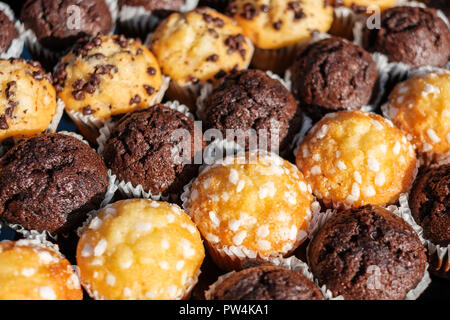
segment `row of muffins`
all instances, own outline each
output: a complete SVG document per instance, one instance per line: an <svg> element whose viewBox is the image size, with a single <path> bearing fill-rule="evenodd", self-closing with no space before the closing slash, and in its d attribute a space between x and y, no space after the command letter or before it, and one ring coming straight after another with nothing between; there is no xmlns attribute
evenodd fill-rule
<svg viewBox="0 0 450 320"><path fill-rule="evenodd" d="M383 134L386 134L386 139L388 140L392 139L392 141L395 141L396 143L391 146L391 145L388 146L389 150L397 150L397 142L400 144L400 149L401 151L408 150L409 146L407 142L406 143L392 132L386 129L389 125L382 126L385 124L382 119L376 119L381 121L382 125L381 126L381 130ZM408 184L408 177L410 174L411 163L413 162L413 157L411 153L407 151L407 156L405 160L406 162L406 168L407 166L406 170L405 167L399 165L400 171L399 175L401 176L401 173L404 173L406 182L404 181L403 180L403 175L401 180L399 183L400 187L396 186L401 190L403 190L403 184ZM356 182L357 184L359 180L363 181L370 180L371 180L372 174L373 173L366 174L366 172L363 172L364 177L359 178L358 174L353 173L354 177L354 181L350 181L352 186L350 194L353 198L350 200L354 201L352 200L357 197L355 196L361 192L358 191L354 191L353 193L353 189L356 190L360 190L356 188L353 188L353 184ZM376 155L375 163L373 160L369 160L369 156L367 159L362 159L362 164L365 165L365 161L367 160L367 166L369 166L369 169L375 172L379 172L379 168L378 170L374 169L379 167L378 159L379 161L378 152ZM266 195L263 199L267 197L267 195L272 195L274 189L273 185L269 183L263 191L259 190L255 193L257 194L261 193L262 195ZM106 273L101 276L101 280L98 281L102 281L104 280L109 285L108 283L116 283L117 277L116 275L113 275L113 277L109 276ZM234 238L236 235L236 240L238 244L240 240L242 237L244 242L247 238L247 236L243 236L242 233L237 233L230 237L233 244L234 244ZM256 242L263 248L267 248L268 244L263 241L269 241L261 238L259 242ZM397 163L396 159L388 159L385 161L391 165L393 164L397 167ZM345 126L345 119L343 119L339 118L340 121L344 122L343 124L338 122L335 129L339 131L339 127L342 126L340 125ZM344 159L344 165L342 165L340 161L338 165L337 163L338 168L342 168L345 166L346 168L342 170L346 170L346 169L348 165L345 161L347 159ZM360 120L359 113L356 112L351 116L355 116L356 122L357 125ZM325 127L321 125L320 130L323 132L318 135L320 136L323 134L327 134L328 130L322 129ZM221 193L220 196L221 201L227 201L224 199L228 197L224 194L226 193ZM211 237L211 242L215 243L213 242L217 239L213 236L216 236L217 238L217 234L212 233L210 239ZM211 221L216 221L217 223L217 216L216 219L210 216L214 217L214 215L210 215L209 211L207 214L211 219ZM235 76L235 79L230 82L232 84L240 80L238 76ZM367 185L368 190L370 190L367 194L371 195L373 194L373 190L371 189L369 185ZM313 171L318 172L317 166L315 169L312 169L315 166L311 166L311 170L312 175L314 175ZM244 219L233 219L236 220L242 220L246 221L247 218L249 218L251 222L252 218L251 216L249 217L244 217ZM293 202L294 202L291 197L286 197L288 203ZM176 296L178 296L178 291L172 288L171 286L170 292L176 292ZM384 166L381 167L381 171L385 174L385 168L389 166L387 164L386 167ZM123 292L129 292L128 290L124 290L127 288L131 290L130 288L118 287L123 290ZM370 144L363 150L370 150L372 145ZM264 227L264 230L261 230L260 233L262 235L267 233ZM313 153L315 154L312 154L312 158L317 158L317 153ZM103 245L101 245L98 250L97 252L101 252ZM243 184L239 182L241 181L237 181L236 185L239 185L235 188L238 188L240 183L241 185ZM352 166L349 171L349 173L350 173L354 172L351 170L354 169ZM349 191L347 189L347 195L344 199L348 199L348 195ZM396 197L393 195L397 193L396 192L392 191L392 197ZM82 90L85 85L87 87L89 83L88 84L84 84L81 88ZM377 133L371 133L368 135L375 135L379 133ZM150 294L149 293L149 297L155 297L154 295ZM317 189L313 192L318 194L318 189ZM260 74L257 76L261 77L265 74ZM326 170L320 166L320 170L322 173L322 169ZM293 190L288 190L285 192L289 193ZM235 223L231 223L231 225L235 226L237 224ZM328 175L332 177L333 177L333 173L332 173ZM275 169L274 173L280 170L276 169ZM378 196L378 194L375 190L375 195ZM444 88L441 92L446 92ZM325 153L324 159L325 157L329 155ZM218 204L219 208L223 205L219 204ZM149 227L147 226L148 227L144 227L144 231L145 230ZM43 291L48 293L48 289ZM375 129L377 126L377 124L374 124ZM231 176L231 172L230 175L230 181L232 180ZM238 117L237 117L232 121L236 121L236 118L240 118ZM443 132L438 130L439 134ZM361 163L356 165L358 165L362 167ZM391 174L390 172L389 177L391 177L392 173ZM222 192L222 190L217 190L219 191L217 192ZM340 141L336 138L338 142L342 142ZM348 154L349 158L352 156ZM377 180L379 181L382 179L380 178ZM372 186L374 190L375 188L372 184ZM320 147L319 150L319 156L320 154ZM128 123L130 123L135 121L131 121ZM342 143L343 146L346 143ZM345 147L344 150L348 150ZM396 179L392 179L393 182ZM206 240L206 235L204 235L204 236ZM394 138L391 137L393 134ZM379 143L377 142L378 143L374 143L374 145ZM251 190L249 193L252 194ZM259 181L257 185L259 186ZM245 187L245 183L244 185L243 189ZM364 191L364 196L366 193ZM385 201L383 200L385 199L381 200L379 201ZM295 239L290 239L293 240L297 240ZM269 80L265 80L263 81L267 81ZM245 88L244 86L244 90L246 90ZM279 90L275 90L273 91L277 91ZM413 90L414 92L417 90ZM362 199L363 201L366 199ZM163 264L164 266L167 264ZM139 119L139 116L135 116L138 117ZM126 122L127 121L122 121L124 122ZM91 292L95 292L95 289L94 291ZM160 108L163 109L163 107ZM367 186L363 186L364 187L366 187ZM278 190L278 188L275 189ZM359 199L360 198L356 199L359 200ZM227 216L226 219L228 219ZM272 244L269 245L272 246ZM435 91L437 90L432 90ZM157 109L159 108L154 108ZM312 148L314 147L313 145ZM274 191L277 192L279 191ZM270 231L270 226L269 229ZM103 241L102 244L104 243ZM96 245L95 248L97 247ZM167 269L162 269L165 270ZM114 280L111 279L116 279ZM174 296L169 296L172 297Z"/></svg>

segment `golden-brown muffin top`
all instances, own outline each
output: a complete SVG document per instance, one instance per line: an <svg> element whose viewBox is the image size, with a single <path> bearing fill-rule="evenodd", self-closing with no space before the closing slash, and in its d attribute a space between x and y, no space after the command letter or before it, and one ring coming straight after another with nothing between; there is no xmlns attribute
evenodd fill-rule
<svg viewBox="0 0 450 320"><path fill-rule="evenodd" d="M393 123L405 132L411 141L421 153L435 153L444 154L450 152L450 72L445 70L436 72L432 72L414 76L407 80L397 85L389 96L388 103L385 110L386 115L393 121Z"/></svg>
<svg viewBox="0 0 450 320"><path fill-rule="evenodd" d="M250 62L253 50L249 41L243 36L241 28L230 18L208 8L199 8L187 13L173 13L159 25L152 37L151 47L160 64L164 74L170 76L173 81L182 86L191 83L210 81L215 82L230 72L246 68Z"/></svg>
<svg viewBox="0 0 450 320"><path fill-rule="evenodd" d="M244 34L258 47L262 49L276 49L309 39L313 31L325 32L329 30L333 21L333 9L328 3L328 1L316 0L304 0L300 1L282 0L234 0L229 4L228 9L229 13L236 19L243 29Z"/></svg>
<svg viewBox="0 0 450 320"><path fill-rule="evenodd" d="M262 256L274 256L287 254L296 247L306 234L307 227L312 213L311 208L314 198L302 174L295 166L274 154L266 153L251 152L244 155L227 157L212 164L204 169L193 183L190 193L187 210L198 227L201 233L210 245L220 250L234 246L255 252ZM246 161L250 156L252 161Z"/></svg>
<svg viewBox="0 0 450 320"><path fill-rule="evenodd" d="M81 300L83 296L79 280L74 270L69 262L59 253L33 241L25 240L7 241L0 242L0 300Z"/></svg>
<svg viewBox="0 0 450 320"><path fill-rule="evenodd" d="M92 39L79 42L60 62L55 74L56 86L59 97L66 103L66 110L92 116L96 118L107 119L114 115L125 113L136 109L145 108L157 102L155 100L162 85L162 77L157 61L150 51L138 41L127 39L123 36L114 35L110 36L99 36Z"/></svg>
<svg viewBox="0 0 450 320"><path fill-rule="evenodd" d="M376 114L359 111L343 111L327 115L313 127L299 147L296 158L297 165L311 185L314 194L328 207L340 208L345 207L357 207L368 204L380 205L395 202L401 193L409 189L416 173L417 160L413 145L407 140L405 135L388 120Z"/></svg>
<svg viewBox="0 0 450 320"><path fill-rule="evenodd" d="M15 137L20 138L30 136L43 131L49 126L56 112L57 106L55 89L52 84L51 76L45 73L38 62L27 62L22 59L12 59L8 60L0 60L0 84L1 88L0 101L0 142L10 137Z"/></svg>
<svg viewBox="0 0 450 320"><path fill-rule="evenodd" d="M80 269L81 282L94 299L138 299L179 299L184 297L196 282L198 273L204 257L204 249L199 232L189 217L178 206L167 203L144 199L134 199L115 202L104 209L92 220L82 233L77 249L77 263Z"/></svg>

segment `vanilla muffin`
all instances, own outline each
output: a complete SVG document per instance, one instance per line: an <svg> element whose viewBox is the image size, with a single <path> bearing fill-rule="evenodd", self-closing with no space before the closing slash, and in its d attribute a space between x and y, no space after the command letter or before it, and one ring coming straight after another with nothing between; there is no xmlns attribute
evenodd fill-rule
<svg viewBox="0 0 450 320"><path fill-rule="evenodd" d="M0 300L82 300L83 294L79 280L74 270L68 260L63 257L60 253L44 246L37 241L23 240L17 241L6 241L0 242Z"/></svg>
<svg viewBox="0 0 450 320"><path fill-rule="evenodd" d="M50 74L45 73L38 62L27 62L22 59L11 59L7 60L0 60L0 84L2 89L0 96L0 142L10 137L19 138L27 137L42 132L48 128L54 117L57 111L57 103L55 90L52 84L52 79Z"/></svg>
<svg viewBox="0 0 450 320"><path fill-rule="evenodd" d="M253 48L250 42L242 33L242 29L230 18L208 8L199 8L187 13L173 13L159 25L152 37L151 47L161 66L163 73L172 79L168 92L169 99L177 100L191 107L195 106L195 100L199 93L200 86L206 82L216 83L227 74L247 68L252 56Z"/></svg>
<svg viewBox="0 0 450 320"><path fill-rule="evenodd" d="M384 10L392 7L396 4L397 0L332 0L333 5L337 7L340 6L345 6L351 8L358 13L361 13L366 11L370 7L377 6L380 10Z"/></svg>
<svg viewBox="0 0 450 320"><path fill-rule="evenodd" d="M79 267L81 280L84 287L93 298L98 299L116 300L129 299L137 300L150 299L177 299L186 298L197 281L200 267L204 258L204 249L200 235L194 224L190 219L178 206L167 203L144 199L132 199L119 201L106 207L95 217L91 221L82 233L77 248L77 263Z"/></svg>
<svg viewBox="0 0 450 320"><path fill-rule="evenodd" d="M114 35L112 36L100 36L90 39L83 39L61 60L55 74L55 80L58 96L65 102L67 111L85 137L91 141L95 141L97 130L110 117L153 105L161 100L165 90L160 69L156 60L152 53L138 41L127 39L123 36Z"/></svg>
<svg viewBox="0 0 450 320"><path fill-rule="evenodd" d="M311 209L314 198L301 172L293 165L274 154L253 151L248 153L219 160L204 169L193 183L187 200L186 207L188 212L198 227L216 264L224 270L240 269L245 260L284 256L291 252L304 240L311 214Z"/></svg>
<svg viewBox="0 0 450 320"><path fill-rule="evenodd" d="M299 147L296 156L296 163L311 186L314 194L319 199L329 208L340 208L357 207L368 204L379 205L396 202L401 193L407 191L410 187L417 171L417 162L414 148L403 133L388 120L378 115L359 111L340 111L340 112L328 114L312 128Z"/></svg>
<svg viewBox="0 0 450 320"><path fill-rule="evenodd" d="M383 108L385 115L392 120L395 125L401 129L407 134L407 138L414 144L418 151L425 159L432 160L450 153L450 72L446 70L438 70L440 71L430 72L413 76L409 79L397 85L389 96L388 103Z"/></svg>
<svg viewBox="0 0 450 320"><path fill-rule="evenodd" d="M333 8L329 5L328 1L308 0L297 1L283 0L274 1L266 0L235 0L230 2L227 11L241 26L245 35L250 38L256 48L252 64L256 68L266 70L271 70L278 73L282 72L291 64L296 52L297 47L303 42L310 39L313 32L327 32L331 27L333 20Z"/></svg>

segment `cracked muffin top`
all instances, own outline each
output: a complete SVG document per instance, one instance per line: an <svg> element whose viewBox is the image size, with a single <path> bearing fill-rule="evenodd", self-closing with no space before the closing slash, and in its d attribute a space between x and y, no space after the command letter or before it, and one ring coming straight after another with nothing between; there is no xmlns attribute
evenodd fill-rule
<svg viewBox="0 0 450 320"><path fill-rule="evenodd" d="M231 274L225 279L215 284L210 297L211 300L323 300L323 296L316 284L311 280L304 276L302 273L280 267L272 266L260 266L246 269L235 273Z"/></svg>
<svg viewBox="0 0 450 320"><path fill-rule="evenodd" d="M17 144L0 159L0 217L12 224L18 224L29 230L46 231L55 234L70 231L77 227L85 218L87 212L98 208L104 197L108 184L106 168L100 156L86 144L73 137L62 134L50 133L32 137Z"/></svg>
<svg viewBox="0 0 450 320"><path fill-rule="evenodd" d="M414 67L423 66L432 66L439 67L443 66L448 62L450 55L450 33L449 27L437 14L435 9L427 8L404 6L402 7L394 7L383 12L381 16L381 27L373 29L364 29L364 46L371 52L380 52L386 55L390 62L400 62Z"/></svg>
<svg viewBox="0 0 450 320"><path fill-rule="evenodd" d="M290 69L292 74L292 90L295 97L299 100L302 107L313 119L318 120L326 113L347 109L357 109L368 104L375 93L374 90L378 77L377 67L370 54L361 47L345 39L335 37L331 37L312 44L299 53L293 65Z"/></svg>
<svg viewBox="0 0 450 320"><path fill-rule="evenodd" d="M57 51L65 49L71 46L78 39L84 36L94 36L98 34L105 34L111 31L113 24L111 15L107 5L104 0L28 0L22 8L21 15L21 20L27 29L31 29L34 33L40 44L49 49Z"/></svg>
<svg viewBox="0 0 450 320"><path fill-rule="evenodd" d="M59 66L55 72L55 85L59 97L66 103L66 111L79 113L101 119L109 119L112 115L122 114L133 110L145 108L155 103L159 98L162 82L162 78L159 66L153 54L139 41L126 38L122 35L95 37L91 39L81 39L67 55L61 59Z"/></svg>
<svg viewBox="0 0 450 320"><path fill-rule="evenodd" d="M244 70L228 76L224 80L211 94L204 103L204 109L205 129L214 128L219 129L225 137L227 129L241 130L245 133L249 130L254 130L254 135L249 138L255 138L254 144L261 130L267 134L267 150L279 149L283 152L288 147L296 133L300 130L302 117L300 107L293 96L281 82L268 76L265 72L258 70ZM244 144L248 150L252 142L247 139ZM260 149L265 147L259 145Z"/></svg>
<svg viewBox="0 0 450 320"><path fill-rule="evenodd" d="M55 89L52 84L52 79L51 75L46 73L38 62L28 61L18 58L16 59L0 60L0 86L2 89L0 93L0 141L10 138L16 139L30 136L42 132L48 128L57 110L57 102Z"/></svg>
<svg viewBox="0 0 450 320"><path fill-rule="evenodd" d="M310 244L308 255L309 264L313 273L321 285L325 285L335 296L342 295L346 300L357 299L365 300L396 299L404 299L409 291L415 288L424 275L426 264L426 255L425 250L417 234L407 222L384 208L369 205L360 208L339 212L332 216L318 232Z"/></svg>
<svg viewBox="0 0 450 320"><path fill-rule="evenodd" d="M9 48L11 44L12 41L18 37L18 33L14 25L14 22L10 20L8 16L2 11L0 11L0 31L1 29L0 38L0 54L6 52Z"/></svg>
<svg viewBox="0 0 450 320"><path fill-rule="evenodd" d="M424 237L430 240L434 243L442 246L446 246L450 244L450 164L446 164L438 167L429 168L423 171L416 180L411 191L409 202L412 214L415 220L424 230Z"/></svg>
<svg viewBox="0 0 450 320"><path fill-rule="evenodd" d="M201 152L203 145L196 146L194 140L194 122L182 113L160 104L150 108L129 113L120 119L113 129L109 138L105 143L103 155L107 166L120 179L131 183L135 186L142 185L143 189L154 194L162 193L177 194L181 193L182 189L197 173L197 167L194 163L194 154L197 149ZM190 133L189 137L180 136L181 130ZM190 163L185 163L186 159Z"/></svg>

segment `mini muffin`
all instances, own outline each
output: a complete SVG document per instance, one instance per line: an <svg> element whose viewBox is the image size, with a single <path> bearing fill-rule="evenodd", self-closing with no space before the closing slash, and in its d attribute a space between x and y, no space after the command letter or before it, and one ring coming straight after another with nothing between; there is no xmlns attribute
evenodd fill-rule
<svg viewBox="0 0 450 320"><path fill-rule="evenodd" d="M157 299L177 299L186 298L197 281L200 267L204 258L204 248L198 231L188 215L174 205L168 203L144 199L133 199L120 201L106 207L92 220L82 233L77 249L77 265L79 266L81 282L92 298L99 299L116 300L129 299L138 300Z"/></svg>
<svg viewBox="0 0 450 320"><path fill-rule="evenodd" d="M318 280L320 285L325 285L336 296L341 295L347 300L398 300L405 299L408 292L416 287L423 277L426 270L426 255L425 250L417 234L407 222L384 208L369 205L359 208L338 212L328 220L313 239L309 246L308 259L312 272Z"/></svg>
<svg viewBox="0 0 450 320"><path fill-rule="evenodd" d="M10 137L21 138L31 136L47 129L52 121L57 109L56 95L51 76L45 73L38 62L27 62L22 59L12 59L8 60L0 60L0 82L2 90L0 96L0 142Z"/></svg>
<svg viewBox="0 0 450 320"><path fill-rule="evenodd" d="M436 167L428 168L421 173L414 183L409 199L409 203L414 220L424 229L424 237L434 243L444 247L450 244L450 167L450 163Z"/></svg>
<svg viewBox="0 0 450 320"><path fill-rule="evenodd" d="M355 12L360 13L364 12L370 7L376 6L381 9L379 10L384 10L392 7L396 4L397 0L331 0L331 1L335 7L344 6L348 7L355 11Z"/></svg>
<svg viewBox="0 0 450 320"><path fill-rule="evenodd" d="M168 92L168 97L173 100L177 100L194 109L195 100L199 94L199 86L207 82L216 83L227 74L246 68L250 62L253 50L250 41L243 36L241 28L235 24L233 20L211 9L205 8L199 8L187 13L173 13L159 25L152 37L151 47L156 56L164 74L172 79Z"/></svg>
<svg viewBox="0 0 450 320"><path fill-rule="evenodd" d="M384 110L385 115L392 120L395 125L404 131L420 153L429 160L440 157L445 154L450 152L450 72L442 70L413 76L406 81L398 84L389 96L388 102Z"/></svg>
<svg viewBox="0 0 450 320"><path fill-rule="evenodd" d="M15 27L14 22L10 20L8 16L4 13L6 12L0 10L0 30L2 30L0 34L0 54L7 52L10 47L13 40L18 38L18 33Z"/></svg>
<svg viewBox="0 0 450 320"><path fill-rule="evenodd" d="M113 26L111 15L107 5L104 0L28 0L23 6L21 12L21 20L24 24L26 29L31 29L36 36L37 41L44 47L54 51L60 51L68 48L74 44L76 40L87 35L93 36L110 32Z"/></svg>
<svg viewBox="0 0 450 320"><path fill-rule="evenodd" d="M216 264L224 270L240 269L244 261L261 258L284 256L290 253L304 240L311 215L311 209L314 199L302 174L295 166L274 154L253 151L248 153L235 156L229 156L224 159L218 160L203 170L193 183L186 206L188 212L198 227Z"/></svg>
<svg viewBox="0 0 450 320"><path fill-rule="evenodd" d="M34 241L25 240L0 242L0 300L81 300L83 296L79 280L74 270L69 262L61 254Z"/></svg>
<svg viewBox="0 0 450 320"><path fill-rule="evenodd" d="M252 144L255 148L257 144L261 148L275 152L279 150L286 151L294 136L300 129L302 120L300 107L292 95L280 81L271 78L265 72L258 70L244 70L228 76L224 80L208 97L204 104L204 111L205 129L215 128L220 130L225 138L227 130L233 130L238 141L245 139L244 143L247 151ZM262 138L266 140L267 146L262 146ZM246 133L253 134L246 139Z"/></svg>
<svg viewBox="0 0 450 320"><path fill-rule="evenodd" d="M327 32L331 27L333 20L333 8L329 5L328 1L306 0L299 1L281 0L276 1L262 0L235 0L230 2L227 11L242 26L244 34L251 39L256 48L252 64L255 68L282 73L292 62L298 45L310 39L313 32Z"/></svg>
<svg viewBox="0 0 450 320"><path fill-rule="evenodd" d="M35 136L17 144L0 159L0 218L12 224L18 224L29 230L46 231L56 234L72 230L78 226L85 218L87 212L98 208L104 197L108 184L106 168L100 156L86 144L73 137L62 134L50 133Z"/></svg>
<svg viewBox="0 0 450 320"><path fill-rule="evenodd" d="M323 300L323 295L315 283L303 275L302 273L280 267L272 266L260 266L249 268L232 274L222 281L213 286L210 298L212 300Z"/></svg>
<svg viewBox="0 0 450 320"><path fill-rule="evenodd" d="M130 183L134 186L141 185L145 191L149 191L153 194L180 194L184 186L196 175L198 166L194 162L195 151L201 152L203 144L200 135L200 146L195 145L194 122L182 113L160 104L151 108L132 112L124 116L114 127L104 146L103 156L106 164L119 179ZM181 138L179 134L182 129L190 136Z"/></svg>
<svg viewBox="0 0 450 320"><path fill-rule="evenodd" d="M445 22L437 16L436 10L431 8L425 8L406 6L401 7L395 7L384 11L381 15L381 27L372 29L364 28L364 40L366 48L372 52L380 52L386 55L390 62L400 62L413 67L424 66L432 66L439 67L443 66L448 62L450 55L450 35L449 28Z"/></svg>
<svg viewBox="0 0 450 320"><path fill-rule="evenodd" d="M138 41L127 39L123 36L114 35L96 37L92 39L83 39L62 59L55 73L55 78L58 95L66 104L66 110L86 138L93 143L98 134L97 129L110 117L138 109L142 109L159 102L165 90L159 66L152 53ZM90 115L91 120L85 118Z"/></svg>
<svg viewBox="0 0 450 320"><path fill-rule="evenodd" d="M331 37L311 44L298 55L290 69L292 77L292 90L294 95L299 101L306 113L315 120L318 120L327 113L341 110L358 109L368 104L378 92L378 73L376 65L370 54L361 47L347 40L336 37Z"/></svg>
<svg viewBox="0 0 450 320"><path fill-rule="evenodd" d="M417 161L414 148L399 129L393 126L391 122L378 115L359 111L340 111L340 112L328 114L312 128L299 147L296 158L297 165L312 188L314 194L329 208L340 208L357 207L367 204L381 205L396 202L400 194L409 190L417 171Z"/></svg>

